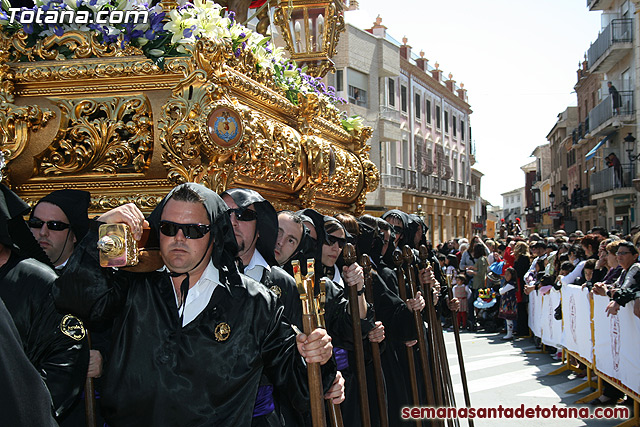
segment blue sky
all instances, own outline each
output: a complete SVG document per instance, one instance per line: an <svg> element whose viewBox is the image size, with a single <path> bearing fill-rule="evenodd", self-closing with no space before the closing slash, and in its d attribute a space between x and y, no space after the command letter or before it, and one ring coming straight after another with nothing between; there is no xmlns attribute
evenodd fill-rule
<svg viewBox="0 0 640 427"><path fill-rule="evenodd" d="M596 40L600 27L600 11L588 12L585 0L475 0L421 1L397 0L393 2L378 0L360 0L360 11L348 13L346 20L359 28L370 28L379 13L390 35L400 41L404 35L416 53L423 49L432 66L437 60L447 76L450 71L458 84L464 83L473 113L471 117L477 162L474 167L483 173L482 197L496 205L502 205L501 193L524 186L524 175L519 167L533 160L530 155L536 146L546 143L546 136L556 122L557 115L567 107L576 105L575 85L577 69L591 43Z"/></svg>

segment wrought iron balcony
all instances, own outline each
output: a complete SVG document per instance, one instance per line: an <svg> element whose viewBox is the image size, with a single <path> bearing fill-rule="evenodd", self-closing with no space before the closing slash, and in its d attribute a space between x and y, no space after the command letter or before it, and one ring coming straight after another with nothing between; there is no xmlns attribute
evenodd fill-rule
<svg viewBox="0 0 640 427"><path fill-rule="evenodd" d="M592 174L590 178L590 189L591 195L602 193L616 189L627 188L633 188L633 180L635 177L635 163L631 163L627 164L622 164L620 169L617 172L614 167L610 167L601 171Z"/></svg>
<svg viewBox="0 0 640 427"><path fill-rule="evenodd" d="M596 130L603 124L617 116L631 116L634 112L633 91L619 91L621 105L614 110L613 103L613 98L610 94L605 98L589 112L588 117L590 126L592 130Z"/></svg>
<svg viewBox="0 0 640 427"><path fill-rule="evenodd" d="M632 49L633 33L633 19L613 19L609 25L602 30L595 42L591 44L587 55L588 57L589 71L594 72L606 73L625 55Z"/></svg>

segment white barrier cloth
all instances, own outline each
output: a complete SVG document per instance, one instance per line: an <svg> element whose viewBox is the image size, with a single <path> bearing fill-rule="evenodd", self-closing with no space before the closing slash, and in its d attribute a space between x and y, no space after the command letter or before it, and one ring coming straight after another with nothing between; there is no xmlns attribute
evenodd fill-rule
<svg viewBox="0 0 640 427"><path fill-rule="evenodd" d="M591 334L590 303L588 297L589 291L578 286L570 285L563 285L562 290L562 305L563 321L562 346L567 349L578 354L589 362L593 361L592 353L593 347Z"/></svg>
<svg viewBox="0 0 640 427"><path fill-rule="evenodd" d="M633 313L633 304L629 303L625 307L621 307L618 314L613 316L607 316L605 309L609 301L609 297L594 296L594 330L595 344L594 348L596 368L603 373L611 377L619 380L626 386L635 392L640 394L640 360L638 356L640 352L640 320Z"/></svg>
<svg viewBox="0 0 640 427"><path fill-rule="evenodd" d="M540 319L542 332L541 337L542 342L546 345L557 347L561 346L562 336L562 321L554 319L555 310L561 302L561 293L552 289L548 294L543 297L541 313Z"/></svg>
<svg viewBox="0 0 640 427"><path fill-rule="evenodd" d="M542 296L537 290L529 294L528 315L528 323L531 330L534 336L539 337L541 336L541 321L540 321L542 302Z"/></svg>

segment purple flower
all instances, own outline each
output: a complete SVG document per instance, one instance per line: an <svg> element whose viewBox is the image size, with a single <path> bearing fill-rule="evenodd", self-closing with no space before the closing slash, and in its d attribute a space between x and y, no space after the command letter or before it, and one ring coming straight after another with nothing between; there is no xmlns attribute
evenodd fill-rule
<svg viewBox="0 0 640 427"><path fill-rule="evenodd" d="M243 31L241 34L240 32L239 38L242 39L246 37L246 35Z"/></svg>
<svg viewBox="0 0 640 427"><path fill-rule="evenodd" d="M234 54L236 58L240 57L241 53L241 48L239 47L235 50Z"/></svg>
<svg viewBox="0 0 640 427"><path fill-rule="evenodd" d="M234 11L229 11L228 16L228 17L232 24L234 23L235 19L235 15L236 15Z"/></svg>
<svg viewBox="0 0 640 427"><path fill-rule="evenodd" d="M152 14L150 22L150 28L145 32L144 37L149 40L154 40L158 37L158 33L163 30L163 23L162 21L166 13L163 12L158 14Z"/></svg>
<svg viewBox="0 0 640 427"><path fill-rule="evenodd" d="M55 34L58 36L62 36L64 33L64 29L61 25L57 24L54 24L49 27L53 32Z"/></svg>
<svg viewBox="0 0 640 427"><path fill-rule="evenodd" d="M242 42L242 45L241 46L243 50L245 49L247 44L246 42Z"/></svg>
<svg viewBox="0 0 640 427"><path fill-rule="evenodd" d="M265 46L265 51L270 54L272 53L272 50L269 48Z"/></svg>
<svg viewBox="0 0 640 427"><path fill-rule="evenodd" d="M183 30L183 37L187 38L192 37L193 33L193 32L196 28L195 24L194 26L192 26Z"/></svg>
<svg viewBox="0 0 640 427"><path fill-rule="evenodd" d="M97 0L90 0L89 3L90 6L95 6L97 4Z"/></svg>
<svg viewBox="0 0 640 427"><path fill-rule="evenodd" d="M27 24L23 24L23 31L27 34L32 34L34 30L34 25L29 23Z"/></svg>

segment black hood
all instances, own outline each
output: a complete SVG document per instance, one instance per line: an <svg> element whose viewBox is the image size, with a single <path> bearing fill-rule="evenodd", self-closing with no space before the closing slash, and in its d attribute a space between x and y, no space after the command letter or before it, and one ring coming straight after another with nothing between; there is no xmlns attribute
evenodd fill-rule
<svg viewBox="0 0 640 427"><path fill-rule="evenodd" d="M27 258L33 258L46 264L52 265L46 254L39 245L33 235L23 218L30 210L29 206L12 191L4 185L0 183L0 243L17 253L22 257Z"/></svg>
<svg viewBox="0 0 640 427"><path fill-rule="evenodd" d="M379 232L379 230L370 226L362 221L358 220L359 230L359 234L357 237L357 248L358 254L368 254L375 265L378 265L382 255L381 251L383 244L383 239Z"/></svg>
<svg viewBox="0 0 640 427"><path fill-rule="evenodd" d="M199 195L203 200L203 204L208 214L210 222L211 229L209 238L214 247L212 254L212 261L214 266L219 270L221 283L225 283L225 279L228 279L231 284L238 286L241 282L234 259L237 257L238 249L230 219L227 213L228 207L218 194L202 185L194 183L186 183L176 187L164 198L147 218L152 228L156 234L159 234L159 224L161 219L161 215L167 202L173 195L176 191L185 186L189 188Z"/></svg>
<svg viewBox="0 0 640 427"><path fill-rule="evenodd" d="M409 214L410 222L409 228L412 234L410 239L411 241L410 246L415 249L419 249L421 245L428 246L426 236L426 232L428 229L422 218L415 214ZM419 229L421 236L420 240L417 245L414 245L414 236Z"/></svg>
<svg viewBox="0 0 640 427"><path fill-rule="evenodd" d="M256 244L256 248L270 266L277 266L274 253L277 239L278 229L278 221L277 214L274 207L255 190L235 188L227 190L220 196L229 195L240 209L247 209L252 203L257 214L257 230L259 234Z"/></svg>
<svg viewBox="0 0 640 427"><path fill-rule="evenodd" d="M385 219L390 216L395 216L399 217L402 222L403 226L403 235L398 244L401 250L405 245L413 246L410 242L411 238L409 237L411 234L410 225L411 221L408 214L400 210L396 209L393 209L386 212L382 215L382 219ZM415 227L413 231L415 234Z"/></svg>
<svg viewBox="0 0 640 427"><path fill-rule="evenodd" d="M90 205L91 197L89 192L80 190L70 189L53 191L38 201L32 212L30 217L33 217L33 212L38 205L43 202L47 202L57 206L61 209L68 218L70 227L78 241L82 240L89 228L88 210Z"/></svg>

